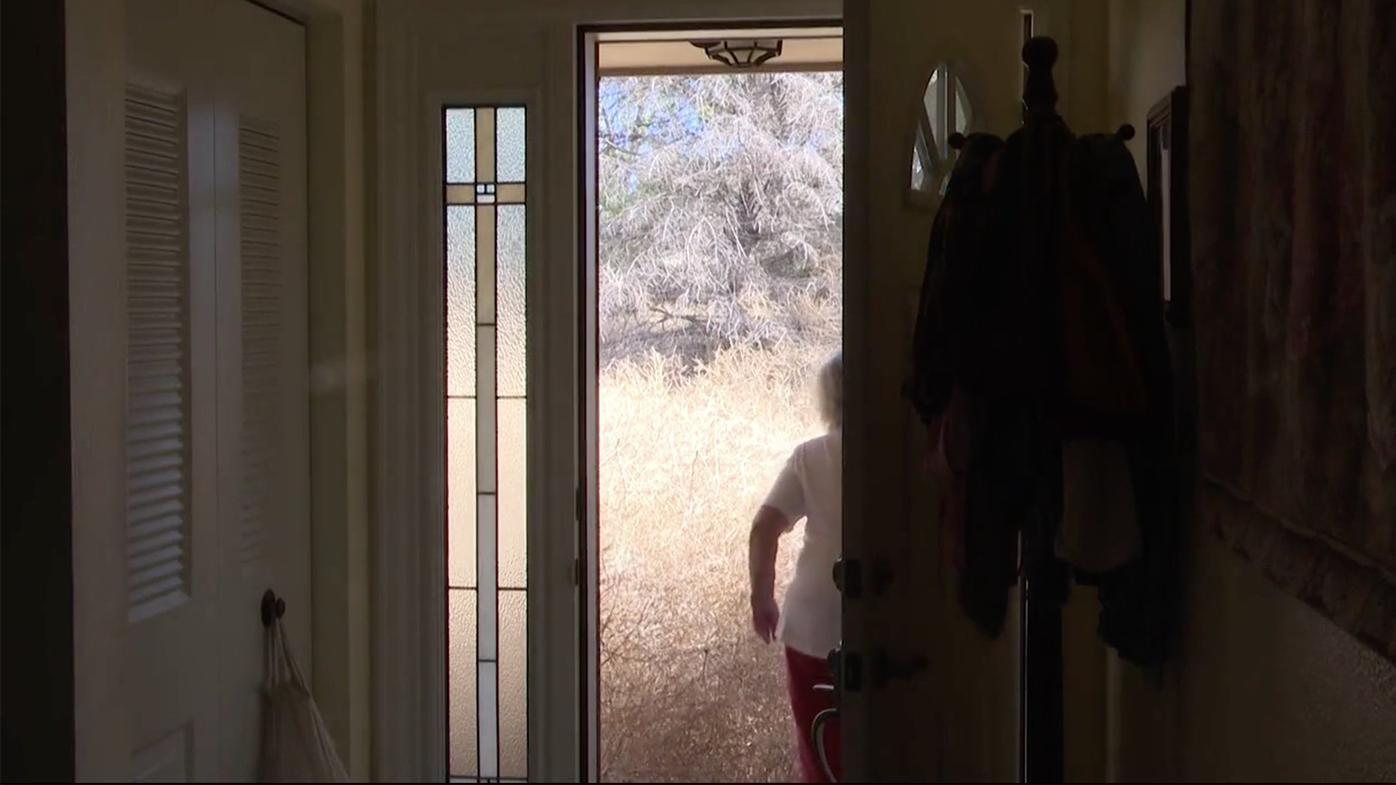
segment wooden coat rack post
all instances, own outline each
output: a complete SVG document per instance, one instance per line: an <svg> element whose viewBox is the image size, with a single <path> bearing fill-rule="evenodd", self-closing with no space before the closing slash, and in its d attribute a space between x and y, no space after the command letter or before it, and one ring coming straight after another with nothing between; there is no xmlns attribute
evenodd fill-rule
<svg viewBox="0 0 1396 785"><path fill-rule="evenodd" d="M1069 575L1065 564L1054 556L1053 537L1058 522L1051 519L1053 504L1038 504L1036 519L1023 522L1020 533L1021 583L1020 602L1020 780L1025 783L1062 782L1064 757L1061 611L1069 590ZM1052 136L1071 133L1056 111L1057 95L1052 72L1059 50L1051 38L1037 37L1024 44L1022 56L1027 69L1023 99L1023 151L1025 168L1023 210L1022 270L1050 270L1058 252L1057 205L1062 196L1056 186L1061 181L1044 170ZM1039 492L1050 493L1049 480L1038 482Z"/></svg>

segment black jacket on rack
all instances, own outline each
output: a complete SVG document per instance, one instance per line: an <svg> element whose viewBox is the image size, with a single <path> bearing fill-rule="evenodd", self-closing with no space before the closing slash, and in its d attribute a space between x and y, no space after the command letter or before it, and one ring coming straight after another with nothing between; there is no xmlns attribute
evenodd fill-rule
<svg viewBox="0 0 1396 785"><path fill-rule="evenodd" d="M947 549L956 569L960 606L987 637L1001 632L1009 590L1019 575L1019 538L1055 538L1062 518L1062 445L1072 440L1095 440L1120 446L1126 454L1135 515L1099 522L1098 530L1137 525L1139 548L1129 561L1097 574L1076 569L1078 582L1096 585L1102 602L1099 633L1123 658L1153 666L1167 657L1174 620L1178 545L1171 368L1162 313L1157 236L1133 159L1120 134L1075 136L1056 115L1027 125L1005 140L983 133L955 140L961 151L932 230L913 344L912 371L906 393L927 428L948 486L941 515Z"/></svg>

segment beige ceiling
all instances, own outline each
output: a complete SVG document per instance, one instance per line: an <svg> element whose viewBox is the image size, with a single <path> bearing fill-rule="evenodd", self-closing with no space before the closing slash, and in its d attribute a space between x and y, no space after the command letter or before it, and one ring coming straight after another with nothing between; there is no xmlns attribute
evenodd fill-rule
<svg viewBox="0 0 1396 785"><path fill-rule="evenodd" d="M736 31L728 30L694 30L651 32L615 32L598 36L597 66L599 74L604 76L691 73L734 73L736 69L711 60L701 48L691 45L693 40L775 38L783 40L782 54L758 68L765 71L841 70L843 61L841 29L835 28L793 28Z"/></svg>

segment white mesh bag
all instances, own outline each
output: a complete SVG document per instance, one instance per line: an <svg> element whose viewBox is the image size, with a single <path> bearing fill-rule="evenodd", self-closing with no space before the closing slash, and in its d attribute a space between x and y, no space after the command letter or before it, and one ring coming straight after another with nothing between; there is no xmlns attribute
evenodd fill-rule
<svg viewBox="0 0 1396 785"><path fill-rule="evenodd" d="M348 782L348 776L301 670L294 657L283 629L280 610L285 606L278 603L277 612L267 627L265 680L263 685L264 721L260 767L262 781L270 783L313 782Z"/></svg>

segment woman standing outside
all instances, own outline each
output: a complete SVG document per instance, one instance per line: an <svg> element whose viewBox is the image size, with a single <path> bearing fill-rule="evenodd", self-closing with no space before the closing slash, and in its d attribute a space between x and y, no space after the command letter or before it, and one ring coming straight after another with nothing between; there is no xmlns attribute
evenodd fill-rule
<svg viewBox="0 0 1396 785"><path fill-rule="evenodd" d="M784 645L792 712L797 731L799 758L805 783L828 782L819 762L810 733L815 714L834 705L834 692L816 690L816 684L834 684L827 657L839 645L841 626L841 596L831 574L841 550L842 425L843 385L841 353L835 353L820 369L817 380L818 402L827 432L795 447L752 523L749 544L752 621L756 634L768 643L777 639ZM804 538L794 575L781 608L774 596L775 566L780 537L790 532L801 519L805 519ZM824 747L835 779L841 777L839 730L836 722L825 725Z"/></svg>

